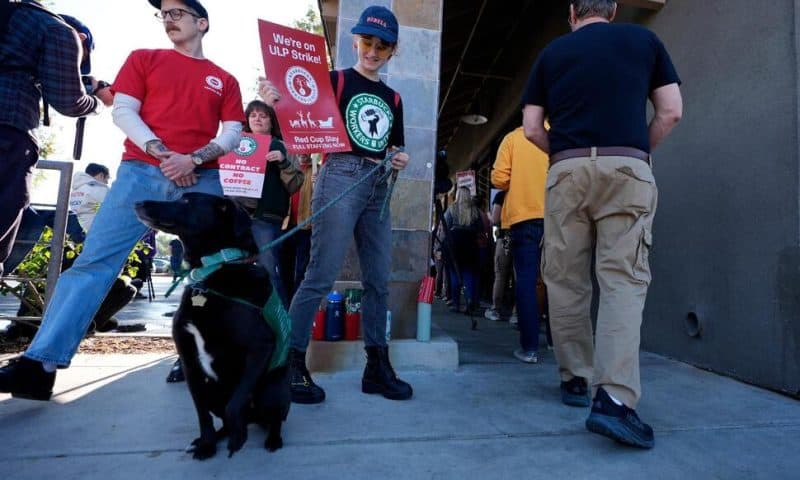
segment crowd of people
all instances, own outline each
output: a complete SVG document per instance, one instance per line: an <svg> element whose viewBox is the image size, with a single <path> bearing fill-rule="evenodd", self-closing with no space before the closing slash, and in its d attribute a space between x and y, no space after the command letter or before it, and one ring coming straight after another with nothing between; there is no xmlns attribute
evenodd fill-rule
<svg viewBox="0 0 800 480"><path fill-rule="evenodd" d="M238 146L242 131L271 135L264 186L260 199L239 199L253 219L253 234L261 250L259 257L292 320L289 366L292 402L320 403L327 395L310 375L305 360L313 319L323 297L330 291L343 263L343 254L354 237L364 285L361 318L367 361L361 381L362 391L399 401L413 397L412 387L398 377L390 362L386 333L392 237L391 216L381 214L391 174L407 167L402 100L378 75L397 51L399 27L395 15L386 7L368 6L350 32L357 62L350 68L329 72L342 115L354 97L368 96L386 117L363 124L345 122L353 150L329 154L318 173L307 156L288 156L273 107L281 96L270 80L259 79L260 99L243 106L238 80L205 57L202 42L210 27L208 11L197 0L148 0L157 10L173 49L133 50L110 86L91 79L89 95L75 68L88 57L87 32L74 28L32 0L12 11L0 52L4 67L0 75L0 136L7 161L0 162L0 172L9 187L1 190L0 260L6 259L28 199L28 183L39 150L29 134L38 126L40 97L66 116L82 116L104 104L113 105L113 121L127 136L117 180L98 203L81 256L60 278L36 336L25 353L0 370L0 391L24 398L49 400L58 368L68 367L88 326L134 246L148 230L134 215L133 204L146 200L173 200L190 191L222 196L217 159ZM663 45L653 33L636 25L612 25L617 6L612 0L570 0L569 7L570 33L549 43L534 64L522 99L522 126L507 134L498 150L491 181L502 192L491 200L491 219L467 187L457 188L434 233L438 246L433 256L441 272L440 293L449 299L453 312L479 313L481 290L489 290L479 270L493 263L492 305L484 315L493 320L517 318L520 346L512 354L523 363L538 363L541 315L548 316L564 404L591 408L586 428L624 443L650 449L655 444L652 430L634 411L641 394L638 357L641 316L650 276L647 257L657 193L649 155L681 118L680 80ZM265 247L289 226L296 225L322 205L310 228L295 236L285 253ZM600 287L597 326L593 331L590 317L592 263ZM99 191L108 171L85 172ZM652 121L645 117L648 98L655 108ZM335 204L330 201L352 186L354 191Z"/></svg>

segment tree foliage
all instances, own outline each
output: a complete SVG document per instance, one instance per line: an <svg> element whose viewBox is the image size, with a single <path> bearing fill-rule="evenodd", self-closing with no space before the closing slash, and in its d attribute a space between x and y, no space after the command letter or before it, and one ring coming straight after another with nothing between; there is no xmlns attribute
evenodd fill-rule
<svg viewBox="0 0 800 480"><path fill-rule="evenodd" d="M0 284L0 295L13 294L21 299L34 313L39 314L44 310L42 301L45 295L45 291L47 272L51 255L51 245L53 238L53 230L49 227L45 227L40 238L29 253L18 266L15 271L16 276L31 279L32 289L25 285L11 286L4 283ZM135 278L142 263L136 251L142 251L143 255L148 255L151 249L149 245L140 240L131 252L125 265L120 275L125 277L129 280ZM82 250L84 244L73 242L68 235L65 240L63 254L62 269L69 268Z"/></svg>
<svg viewBox="0 0 800 480"><path fill-rule="evenodd" d="M310 5L304 17L294 22L294 27L314 34L320 35L324 34L322 23L315 8Z"/></svg>
<svg viewBox="0 0 800 480"><path fill-rule="evenodd" d="M293 26L298 29L321 36L324 36L324 30L323 25L316 8L310 6L303 18L294 21ZM332 63L330 55L330 52L326 52L326 59L328 68L332 68Z"/></svg>

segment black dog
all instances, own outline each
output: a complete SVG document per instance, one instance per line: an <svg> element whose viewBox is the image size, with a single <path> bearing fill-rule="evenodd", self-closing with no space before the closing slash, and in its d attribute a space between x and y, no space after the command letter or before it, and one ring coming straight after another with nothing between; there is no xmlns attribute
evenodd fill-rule
<svg viewBox="0 0 800 480"><path fill-rule="evenodd" d="M189 449L196 459L206 459L216 454L216 442L227 435L229 456L240 449L247 439L247 423L257 423L269 430L265 446L270 452L282 447L281 427L288 414L290 404L289 381L285 364L269 370L269 365L276 350L276 333L262 316L262 309L273 292L267 271L262 266L241 262L226 263L203 280L186 287L180 305L173 318L173 335L199 419L200 437L194 440ZM198 193L187 193L175 202L146 201L136 204L137 217L150 227L178 235L185 246L185 257L194 269L202 266L201 257L211 256L225 249L239 249L254 257L258 250L251 233L251 221L246 212L229 199ZM214 429L212 413L224 421L219 432Z"/></svg>

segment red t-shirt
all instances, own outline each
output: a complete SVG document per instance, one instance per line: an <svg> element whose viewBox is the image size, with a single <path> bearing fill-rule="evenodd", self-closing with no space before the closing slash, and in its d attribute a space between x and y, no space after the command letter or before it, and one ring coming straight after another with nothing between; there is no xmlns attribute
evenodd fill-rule
<svg viewBox="0 0 800 480"><path fill-rule="evenodd" d="M217 134L221 121L244 121L241 92L238 83L234 77L207 59L197 59L186 56L174 50L136 50L131 53L115 79L111 90L134 97L142 102L139 114L144 122L162 141L167 148L179 153L188 154L208 144ZM125 139L123 160L140 160L157 166L159 162L136 146L130 139ZM215 161L204 164L202 168L219 168Z"/></svg>

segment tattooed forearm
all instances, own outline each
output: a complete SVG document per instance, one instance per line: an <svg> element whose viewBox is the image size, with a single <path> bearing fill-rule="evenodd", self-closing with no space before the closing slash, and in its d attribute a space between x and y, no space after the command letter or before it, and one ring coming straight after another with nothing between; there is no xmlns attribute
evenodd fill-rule
<svg viewBox="0 0 800 480"><path fill-rule="evenodd" d="M200 157L204 163L215 160L225 154L224 149L219 145L212 142L207 145L199 149L192 153L193 157L194 156Z"/></svg>
<svg viewBox="0 0 800 480"><path fill-rule="evenodd" d="M154 139L145 143L145 147L146 153L153 156L157 156L157 154L162 153L168 150L166 146L162 142L160 139Z"/></svg>

